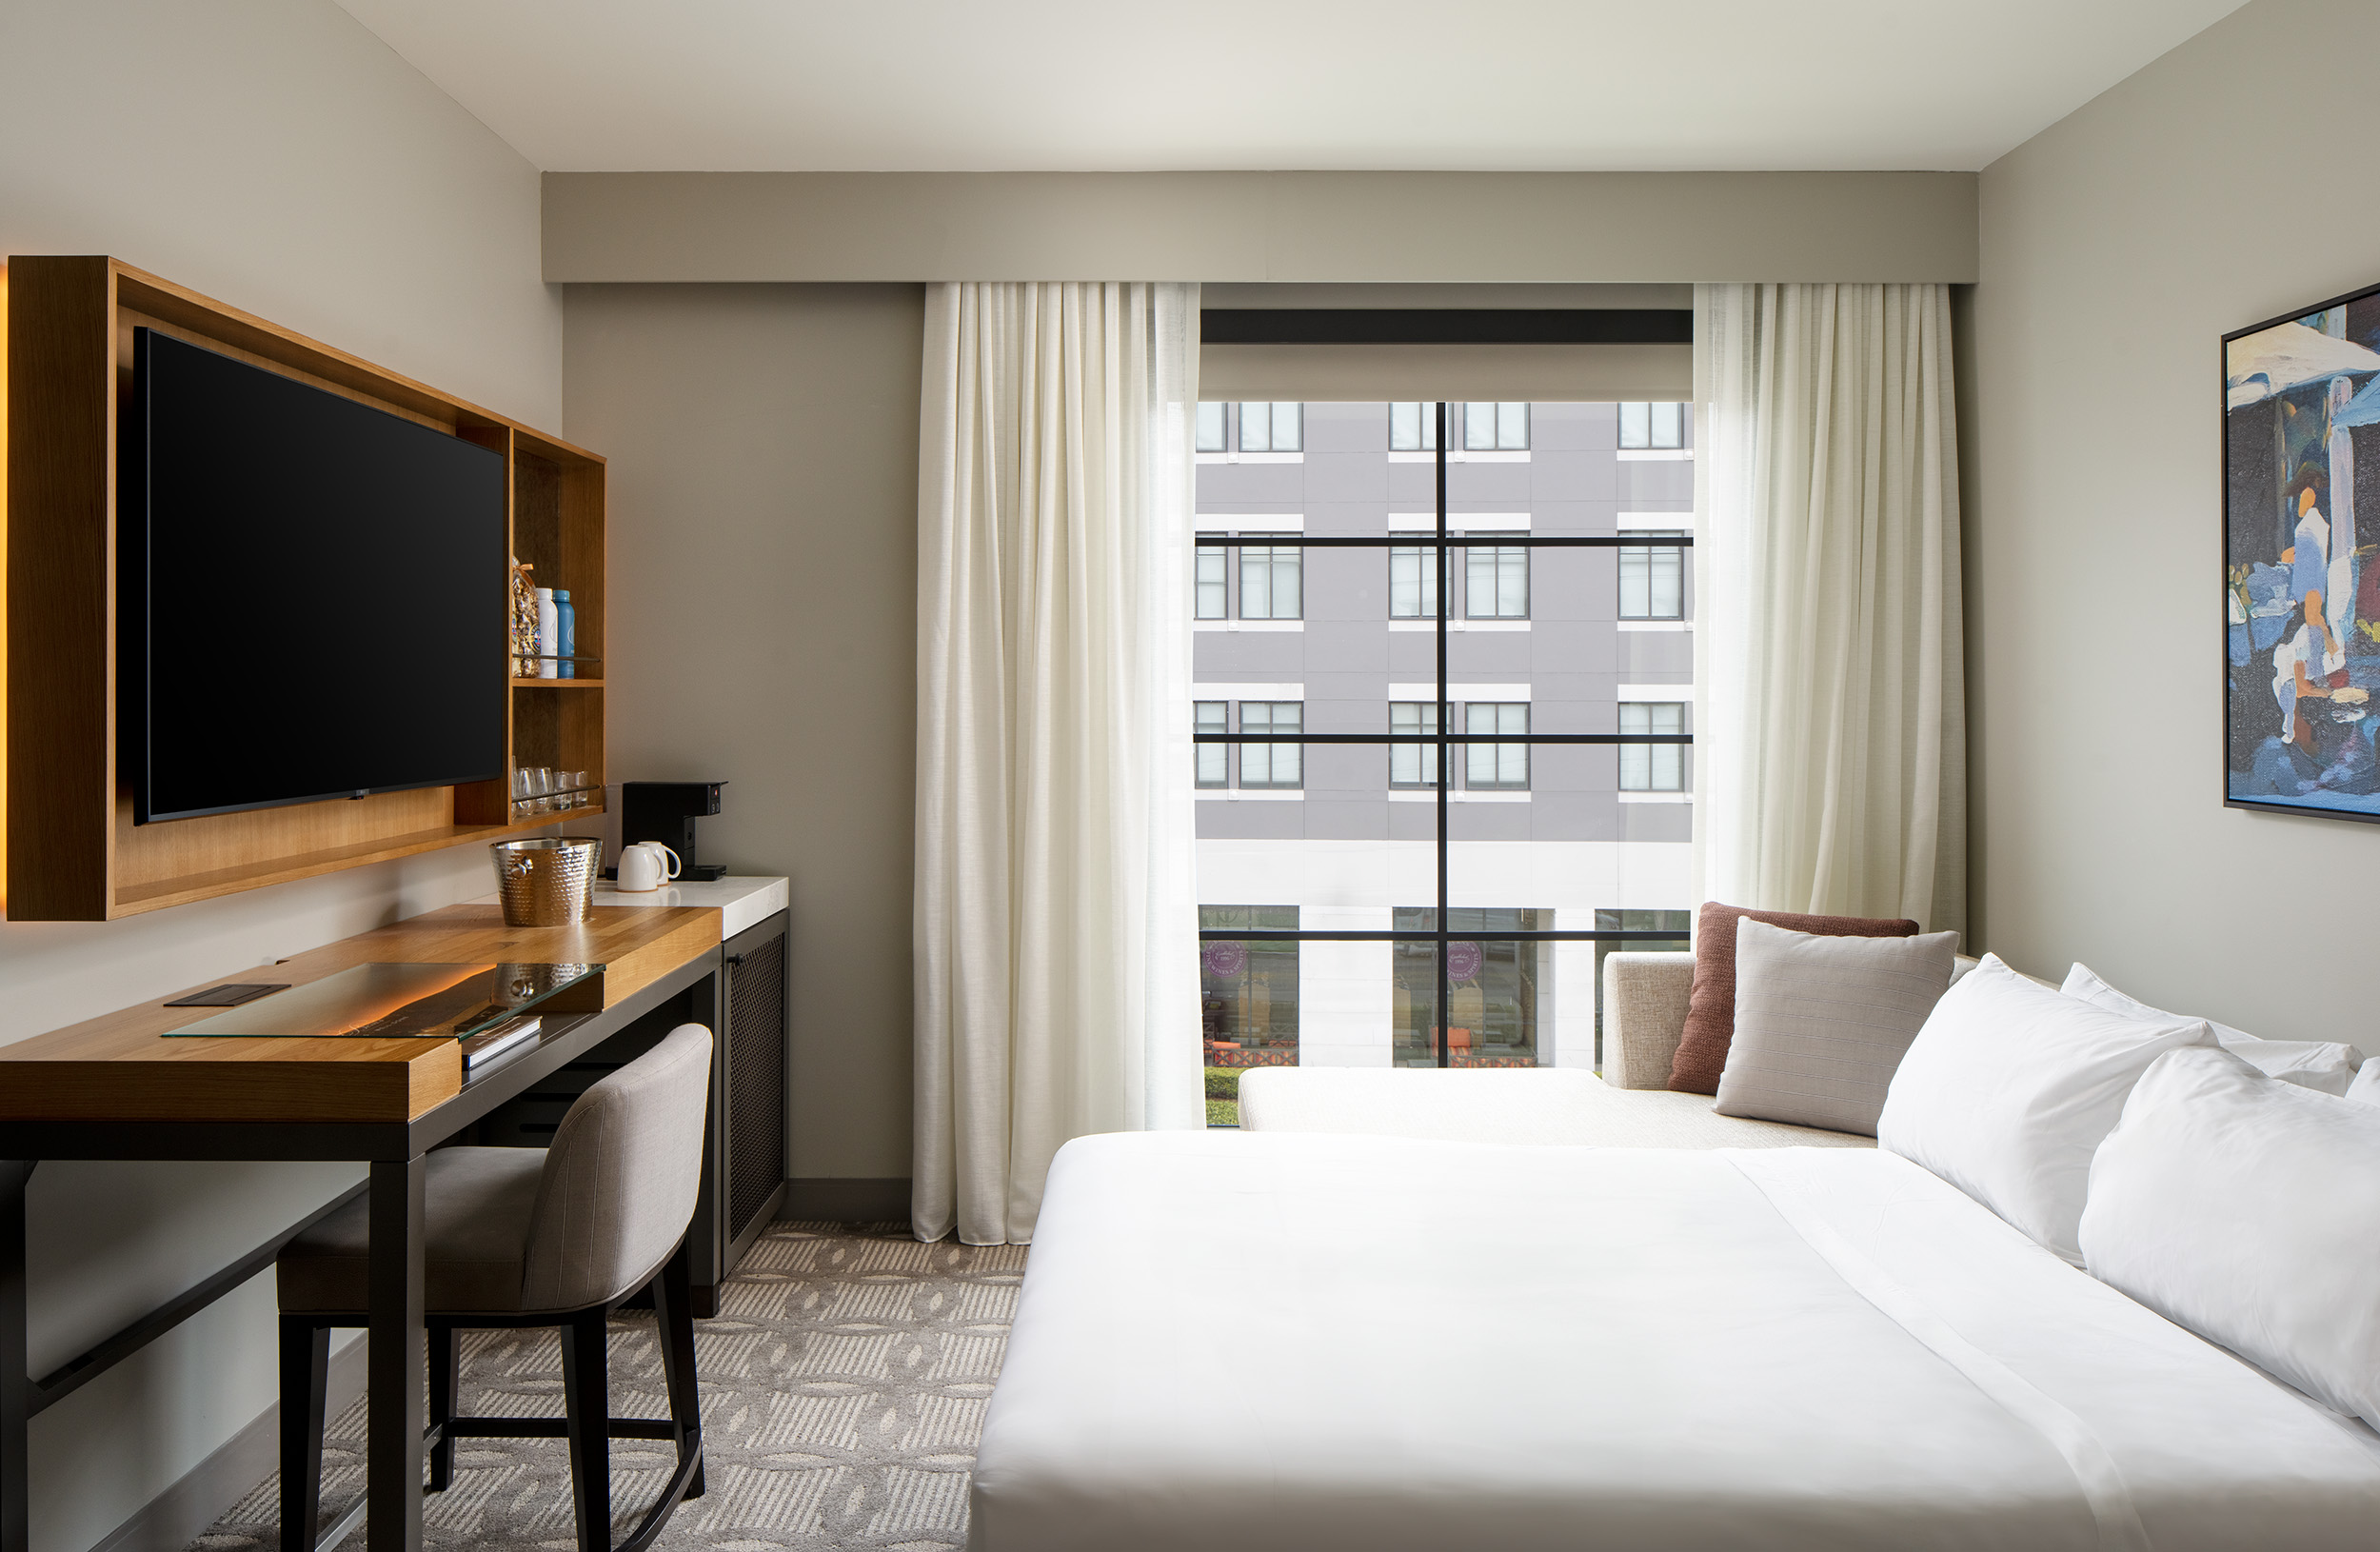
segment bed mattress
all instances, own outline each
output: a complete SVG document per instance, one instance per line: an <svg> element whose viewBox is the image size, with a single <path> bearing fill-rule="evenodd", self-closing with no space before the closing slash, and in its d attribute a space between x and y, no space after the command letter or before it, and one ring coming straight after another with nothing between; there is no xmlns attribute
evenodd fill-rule
<svg viewBox="0 0 2380 1552"><path fill-rule="evenodd" d="M1851 1150L1665 1151L1487 1144L1346 1136L1147 1133L1082 1138L1059 1153L977 1462L969 1545L979 1552L1271 1552L1620 1548L1680 1552L1747 1549L2234 1552L2245 1547L2368 1551L2380 1542L2380 1439L2049 1255L1953 1187L1894 1155Z"/></svg>

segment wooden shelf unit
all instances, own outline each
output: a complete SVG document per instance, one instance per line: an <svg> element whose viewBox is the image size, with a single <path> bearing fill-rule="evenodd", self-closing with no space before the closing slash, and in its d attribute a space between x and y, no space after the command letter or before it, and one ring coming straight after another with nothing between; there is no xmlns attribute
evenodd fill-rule
<svg viewBox="0 0 2380 1552"><path fill-rule="evenodd" d="M507 460L511 552L534 566L537 584L570 589L580 652L599 660L605 630L605 461L599 456L106 256L15 256L8 261L8 919L102 921L565 823L577 826L602 812L601 806L514 822L506 779L134 826L129 786L118 778L116 685L117 404L131 391L133 328L146 326L499 450ZM507 764L583 769L598 787L604 773L602 682L531 680L510 691ZM565 698L539 693L556 684L575 691ZM511 679L508 659L487 670Z"/></svg>

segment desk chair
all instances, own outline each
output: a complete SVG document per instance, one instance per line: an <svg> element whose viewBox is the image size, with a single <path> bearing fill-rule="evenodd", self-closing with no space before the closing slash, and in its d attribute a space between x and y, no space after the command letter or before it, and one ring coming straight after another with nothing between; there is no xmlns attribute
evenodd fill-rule
<svg viewBox="0 0 2380 1552"><path fill-rule="evenodd" d="M644 1552L681 1500L704 1491L689 1293L688 1234L698 1191L713 1037L702 1025L681 1025L651 1050L589 1087L570 1107L547 1149L455 1146L426 1156L425 1280L430 1389L430 1491L447 1488L456 1437L568 1438L579 1552ZM286 1552L315 1552L329 1329L367 1324L368 1204L360 1199L290 1243L276 1265L281 1313L282 1545ZM457 1418L458 1330L548 1326L561 1328L565 1418ZM671 1417L667 1420L616 1419L607 1411L606 1313L648 1284L654 1294ZM625 1542L611 1547L609 1438L672 1440L679 1462L668 1486Z"/></svg>

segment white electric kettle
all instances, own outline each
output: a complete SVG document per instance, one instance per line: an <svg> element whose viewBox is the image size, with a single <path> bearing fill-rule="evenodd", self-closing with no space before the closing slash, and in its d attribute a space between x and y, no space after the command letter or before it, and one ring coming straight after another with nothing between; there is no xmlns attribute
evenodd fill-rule
<svg viewBox="0 0 2380 1552"><path fill-rule="evenodd" d="M664 882L677 879L682 871L680 860L672 850L661 843L648 841L626 846L620 854L617 865L617 889L622 892L645 892L659 888Z"/></svg>

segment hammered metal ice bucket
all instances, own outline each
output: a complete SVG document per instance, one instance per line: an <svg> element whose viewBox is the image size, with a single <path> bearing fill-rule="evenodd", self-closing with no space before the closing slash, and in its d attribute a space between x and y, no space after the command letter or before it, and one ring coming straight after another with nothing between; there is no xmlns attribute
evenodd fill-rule
<svg viewBox="0 0 2380 1552"><path fill-rule="evenodd" d="M599 838L561 837L514 840L491 845L505 923L511 926L557 926L576 924L589 917L602 844Z"/></svg>

